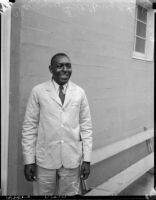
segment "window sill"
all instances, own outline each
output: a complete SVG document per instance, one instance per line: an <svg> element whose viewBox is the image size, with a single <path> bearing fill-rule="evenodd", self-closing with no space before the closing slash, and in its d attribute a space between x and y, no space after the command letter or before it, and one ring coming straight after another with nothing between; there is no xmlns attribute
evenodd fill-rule
<svg viewBox="0 0 156 200"><path fill-rule="evenodd" d="M148 58L143 54L135 52L133 52L132 58L135 59L146 61L151 62L153 62L153 59Z"/></svg>

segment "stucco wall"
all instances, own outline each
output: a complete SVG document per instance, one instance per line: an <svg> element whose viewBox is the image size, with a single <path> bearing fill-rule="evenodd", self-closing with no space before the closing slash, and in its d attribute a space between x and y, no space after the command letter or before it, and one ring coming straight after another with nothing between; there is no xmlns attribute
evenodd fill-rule
<svg viewBox="0 0 156 200"><path fill-rule="evenodd" d="M72 62L73 70L72 80L84 88L87 94L91 110L94 132L94 142L93 149L99 148L140 132L146 127L150 128L153 127L153 62L132 59L135 19L135 1L128 1L122 4L118 1L111 3L111 1L104 1L93 7L93 4L85 3L53 3L56 1L33 1L17 0L12 10L12 34L11 63L10 118L10 144L9 149L15 148L15 154L10 151L9 158L9 173L12 178L13 174L10 170L13 166L15 173L17 184L13 185L8 183L9 193L31 193L31 185L24 180L23 173L21 146L21 129L26 106L29 94L33 86L50 78L50 74L48 68L50 61L52 55L58 52L66 52L70 57ZM128 160L128 166L138 158L133 158L130 164ZM15 156L14 165L12 163L13 159L12 156ZM123 167L120 162L119 171ZM126 151L125 156L130 154ZM103 176L103 181L107 178ZM134 147L133 152L137 151ZM143 150L146 151L146 145Z"/></svg>

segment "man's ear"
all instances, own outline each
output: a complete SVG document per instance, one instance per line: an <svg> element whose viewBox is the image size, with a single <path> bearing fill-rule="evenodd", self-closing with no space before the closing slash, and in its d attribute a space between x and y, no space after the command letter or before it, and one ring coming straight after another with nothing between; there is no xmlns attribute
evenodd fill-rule
<svg viewBox="0 0 156 200"><path fill-rule="evenodd" d="M53 70L51 65L49 65L49 70L52 74L53 72Z"/></svg>

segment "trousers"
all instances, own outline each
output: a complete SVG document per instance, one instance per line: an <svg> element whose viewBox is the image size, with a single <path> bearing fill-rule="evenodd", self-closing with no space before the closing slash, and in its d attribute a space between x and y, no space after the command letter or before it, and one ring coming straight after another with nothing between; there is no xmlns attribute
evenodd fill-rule
<svg viewBox="0 0 156 200"><path fill-rule="evenodd" d="M33 195L56 195L60 195L65 196L63 195L70 196L77 195L81 195L80 176L80 167L79 167L72 169L67 169L62 166L60 169L48 169L37 166L36 182L35 180L33 183Z"/></svg>

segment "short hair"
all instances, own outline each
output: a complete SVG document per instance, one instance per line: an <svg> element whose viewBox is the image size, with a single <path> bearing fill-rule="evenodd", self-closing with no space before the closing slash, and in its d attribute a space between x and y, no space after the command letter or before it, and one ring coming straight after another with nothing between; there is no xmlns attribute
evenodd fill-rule
<svg viewBox="0 0 156 200"><path fill-rule="evenodd" d="M51 66L54 64L57 58L62 56L63 57L67 57L70 61L70 58L64 53L58 53L54 55L51 59Z"/></svg>

